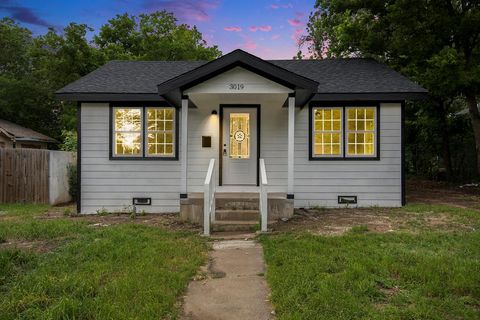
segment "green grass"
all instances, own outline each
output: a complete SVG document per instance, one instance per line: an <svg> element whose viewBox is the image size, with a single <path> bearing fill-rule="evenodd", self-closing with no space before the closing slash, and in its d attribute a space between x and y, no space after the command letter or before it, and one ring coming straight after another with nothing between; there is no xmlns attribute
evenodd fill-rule
<svg viewBox="0 0 480 320"><path fill-rule="evenodd" d="M33 216L45 211L48 207L27 207L25 215L21 214L21 206L0 206L0 210L17 219L0 219L0 236L6 241L16 240L55 243L53 250L45 253L13 248L0 248L0 319L152 319L175 318L178 313L178 299L191 278L206 259L207 246L204 239L189 232L172 232L158 228L129 223L100 228L91 227L85 222L73 219L38 219Z"/></svg>
<svg viewBox="0 0 480 320"><path fill-rule="evenodd" d="M267 279L272 289L272 300L279 319L480 319L480 233L477 228L470 231L425 230L421 232L404 231L381 234L368 232L365 227L360 226L341 236L325 237L304 232L265 236L260 238L263 245L268 268ZM427 216L438 214L447 214L474 225L478 223L480 212L444 206L411 205L403 209L406 213Z"/></svg>

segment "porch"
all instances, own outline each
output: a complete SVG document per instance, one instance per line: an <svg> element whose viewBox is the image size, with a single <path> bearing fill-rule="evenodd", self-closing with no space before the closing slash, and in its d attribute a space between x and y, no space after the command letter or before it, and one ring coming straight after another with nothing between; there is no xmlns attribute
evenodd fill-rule
<svg viewBox="0 0 480 320"><path fill-rule="evenodd" d="M182 219L203 225L207 235L210 231L230 231L251 230L261 222L260 230L267 231L267 223L283 218L288 218L293 215L294 199L293 181L294 177L294 142L295 96L287 92L212 94L199 93L195 94L189 92L188 96L183 96L180 123L180 191L180 215ZM266 207L262 211L262 197ZM267 175L267 166L271 171Z"/></svg>

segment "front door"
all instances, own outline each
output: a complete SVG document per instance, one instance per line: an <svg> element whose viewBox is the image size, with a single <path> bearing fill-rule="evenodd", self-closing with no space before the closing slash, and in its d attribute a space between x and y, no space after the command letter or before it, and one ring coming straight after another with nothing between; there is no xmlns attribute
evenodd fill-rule
<svg viewBox="0 0 480 320"><path fill-rule="evenodd" d="M251 107L223 107L223 119L222 164L222 185L257 185L257 172L258 152L257 148L258 130L257 126L258 108L253 106Z"/></svg>

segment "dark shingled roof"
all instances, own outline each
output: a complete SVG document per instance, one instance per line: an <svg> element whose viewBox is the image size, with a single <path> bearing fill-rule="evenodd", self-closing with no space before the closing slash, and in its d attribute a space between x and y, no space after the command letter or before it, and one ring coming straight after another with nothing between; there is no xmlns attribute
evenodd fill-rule
<svg viewBox="0 0 480 320"><path fill-rule="evenodd" d="M341 97L367 94L397 94L398 98L408 97L423 96L427 94L426 90L390 68L372 59L354 58L347 59L301 60L274 60L268 61L275 65L318 82L318 90L314 100L329 96L334 97L339 93ZM98 69L57 91L57 96L62 99L71 100L76 99L68 99L69 95L86 94L126 94L135 95L139 94L158 95L157 85L207 63L203 61L111 61Z"/></svg>
<svg viewBox="0 0 480 320"><path fill-rule="evenodd" d="M3 119L0 119L0 133L5 134L8 138L13 139L19 141L33 141L54 143L58 143L58 141L45 135L28 128L19 125Z"/></svg>
<svg viewBox="0 0 480 320"><path fill-rule="evenodd" d="M418 85L387 66L372 59L356 58L350 58L348 59L301 60L273 60L272 63L276 65L316 81L319 82L318 93L366 93L393 92L397 93L404 92L428 92Z"/></svg>

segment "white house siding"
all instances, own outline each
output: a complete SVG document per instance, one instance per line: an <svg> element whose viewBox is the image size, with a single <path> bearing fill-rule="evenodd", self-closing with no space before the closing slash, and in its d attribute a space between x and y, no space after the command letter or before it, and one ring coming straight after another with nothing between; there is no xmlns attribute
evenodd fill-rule
<svg viewBox="0 0 480 320"><path fill-rule="evenodd" d="M121 210L132 204L132 197L152 197L152 206L139 206L138 209L156 213L167 212L179 212L180 174L180 166L179 161L141 160L109 160L109 103L82 103L81 110L81 213L93 213L103 208L110 212Z"/></svg>
<svg viewBox="0 0 480 320"><path fill-rule="evenodd" d="M392 207L401 206L401 103L381 103L380 108L380 160L364 161L309 161L308 147L309 123L309 107L296 111L295 140L295 198L294 203L295 207L310 207L314 206L331 207L338 207L337 199L338 195L356 195L358 199L358 206L379 206Z"/></svg>
<svg viewBox="0 0 480 320"><path fill-rule="evenodd" d="M295 177L294 181L295 195L295 207L310 207L314 206L337 207L337 195L357 195L359 206L401 206L401 105L397 103L381 104L380 115L380 160L364 161L309 161L308 152L309 135L308 128L308 107L296 110L295 133ZM132 204L132 197L152 197L152 205L138 207L146 211L158 213L179 211L180 177L180 161L132 160L109 160L109 105L105 103L83 103L81 113L81 175L81 213L94 213L98 210L116 211ZM188 126L188 155L187 184L188 192L202 192L209 159L213 158L217 159L217 173L216 178L218 184L219 128L219 116L211 114L212 110L219 110L219 104L260 104L261 120L261 138L260 157L265 159L270 192L286 192L287 180L287 137L288 109L282 107L288 94L275 92L268 94L212 94L192 93L189 98L199 107L189 109ZM203 135L212 137L212 148L202 148L200 139Z"/></svg>

